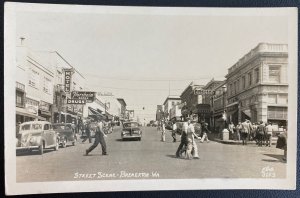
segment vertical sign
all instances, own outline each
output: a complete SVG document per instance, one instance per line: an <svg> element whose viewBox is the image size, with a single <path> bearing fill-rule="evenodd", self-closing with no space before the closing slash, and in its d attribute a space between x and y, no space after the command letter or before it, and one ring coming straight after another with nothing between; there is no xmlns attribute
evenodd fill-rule
<svg viewBox="0 0 300 198"><path fill-rule="evenodd" d="M70 92L71 86L72 71L70 70L65 70L65 92L68 92L66 93Z"/></svg>

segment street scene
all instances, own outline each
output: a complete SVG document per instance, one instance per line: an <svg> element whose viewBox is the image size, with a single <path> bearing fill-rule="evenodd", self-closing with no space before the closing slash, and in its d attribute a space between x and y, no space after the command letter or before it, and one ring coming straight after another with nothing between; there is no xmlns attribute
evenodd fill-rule
<svg viewBox="0 0 300 198"><path fill-rule="evenodd" d="M215 17L195 15L180 16L143 14L135 15L87 13L80 14L63 12L45 14L33 12L19 12L16 16L15 77L15 129L10 132L15 139L16 159L16 181L21 183L30 182L96 180L159 179L249 178L262 178L275 179L287 177L288 117L289 76L288 71L290 65L289 60L288 39L287 20L275 16L259 18L253 17Z"/></svg>
<svg viewBox="0 0 300 198"><path fill-rule="evenodd" d="M27 182L29 177L32 182L50 181L95 180L118 179L175 179L180 178L184 179L193 178L264 178L282 178L286 177L285 168L286 163L282 163L281 159L283 152L275 147L258 147L254 145L249 145L245 147L238 145L230 145L213 142L208 143L197 141L200 159L191 161L180 158L175 158L175 152L179 144L178 140L175 144L171 135L171 131L167 131L166 136L166 141L163 145L160 140L160 134L155 127L142 127L143 137L141 141L135 140L121 141L121 128L117 127L112 134L108 135L106 142L108 146L107 150L110 155L104 156L101 155L101 148L97 148L88 155L84 157L83 152L91 145L86 142L55 151L50 149L40 156L37 152L27 153L19 153L17 159L17 182ZM248 159L252 160L250 167ZM31 163L34 161L40 163Z"/></svg>

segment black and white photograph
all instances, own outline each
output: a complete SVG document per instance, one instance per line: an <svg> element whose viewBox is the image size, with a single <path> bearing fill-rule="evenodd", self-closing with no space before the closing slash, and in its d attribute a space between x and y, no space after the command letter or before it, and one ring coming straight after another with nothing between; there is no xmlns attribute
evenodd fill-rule
<svg viewBox="0 0 300 198"><path fill-rule="evenodd" d="M13 3L6 3L4 29L4 75L5 101L4 105L5 133L5 165L6 195L74 192L159 190L244 189L296 189L297 109L297 8L195 8L98 6Z"/></svg>

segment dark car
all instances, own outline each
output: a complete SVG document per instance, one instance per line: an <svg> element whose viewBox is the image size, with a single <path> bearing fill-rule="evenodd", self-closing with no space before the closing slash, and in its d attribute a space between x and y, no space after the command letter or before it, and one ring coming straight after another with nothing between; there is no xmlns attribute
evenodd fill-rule
<svg viewBox="0 0 300 198"><path fill-rule="evenodd" d="M69 123L55 123L57 124L53 124L53 128L57 133L59 138L60 146L64 147L64 148L69 144L71 143L74 147L75 146L77 141L77 137L75 132L72 128L71 124Z"/></svg>
<svg viewBox="0 0 300 198"><path fill-rule="evenodd" d="M137 122L124 122L123 124L123 128L121 134L121 136L122 140L127 139L138 139L140 141L142 137L142 132Z"/></svg>
<svg viewBox="0 0 300 198"><path fill-rule="evenodd" d="M170 120L169 122L166 122L165 128L168 130L172 130L173 128L173 124Z"/></svg>

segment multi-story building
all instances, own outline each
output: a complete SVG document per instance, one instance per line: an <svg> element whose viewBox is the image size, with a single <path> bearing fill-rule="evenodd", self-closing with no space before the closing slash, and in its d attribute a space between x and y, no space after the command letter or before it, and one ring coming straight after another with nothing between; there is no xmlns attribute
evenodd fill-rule
<svg viewBox="0 0 300 198"><path fill-rule="evenodd" d="M211 100L212 117L211 118L211 128L215 130L213 131L221 132L222 128L223 130L225 126L225 120L227 123L226 114L227 99L226 94L226 80L225 80L217 86L213 88L214 94Z"/></svg>
<svg viewBox="0 0 300 198"><path fill-rule="evenodd" d="M32 120L45 120L52 121L51 115L51 111L53 103L54 72L50 64L46 64L39 58L35 52L24 46L17 46L17 71L16 75L18 76L16 86L17 86L16 95L16 106L17 104L16 114L17 122L22 122Z"/></svg>
<svg viewBox="0 0 300 198"><path fill-rule="evenodd" d="M117 99L121 105L121 107L120 120L125 120L126 114L126 107L127 105L124 99L122 98L117 98Z"/></svg>
<svg viewBox="0 0 300 198"><path fill-rule="evenodd" d="M185 103L185 105L181 110L182 116L185 117L194 116L192 117L198 116L198 110L197 105L203 103L203 99L202 95L199 95L195 94L195 90L200 89L201 89L205 86L203 85L198 85L193 83L195 82L191 82L188 86L182 93L180 96L182 104L183 103ZM194 118L197 119L199 118Z"/></svg>
<svg viewBox="0 0 300 198"><path fill-rule="evenodd" d="M228 69L228 74L226 75L227 81L227 98L228 102L227 109L227 115L233 122L242 121L247 118L253 122L262 121L266 122L269 121L282 125L286 125L288 112L288 82L287 78L288 58L288 46L285 44L278 44L260 43L260 44L239 60L238 62Z"/></svg>
<svg viewBox="0 0 300 198"><path fill-rule="evenodd" d="M171 118L171 116L170 111L172 107L177 105L181 104L181 98L178 96L168 96L165 100L163 104L164 108L164 113L165 119L166 119L170 120Z"/></svg>

